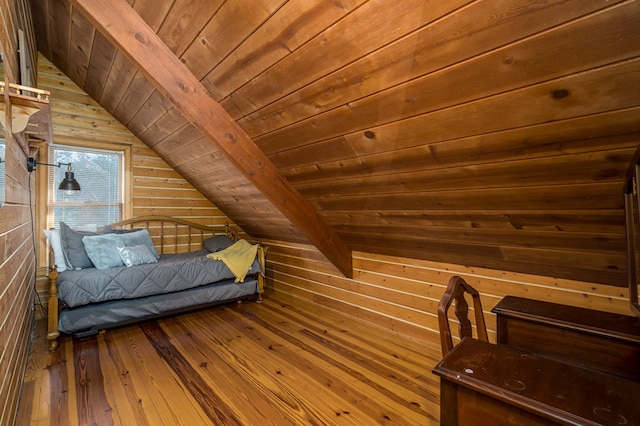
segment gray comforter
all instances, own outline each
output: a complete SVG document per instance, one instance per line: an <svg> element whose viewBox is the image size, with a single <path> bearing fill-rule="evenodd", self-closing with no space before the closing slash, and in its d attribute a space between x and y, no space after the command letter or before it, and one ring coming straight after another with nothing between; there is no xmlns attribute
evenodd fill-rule
<svg viewBox="0 0 640 426"><path fill-rule="evenodd" d="M120 267L100 270L93 268L65 271L60 273L57 281L58 285L58 295L61 302L61 307L74 307L112 300L131 299L183 290L218 281L234 278L233 274L223 262L210 259L205 256L210 252L204 250L194 252L178 254L162 255L157 263L148 264L129 267ZM255 260L250 270L250 274L262 272L259 263Z"/></svg>

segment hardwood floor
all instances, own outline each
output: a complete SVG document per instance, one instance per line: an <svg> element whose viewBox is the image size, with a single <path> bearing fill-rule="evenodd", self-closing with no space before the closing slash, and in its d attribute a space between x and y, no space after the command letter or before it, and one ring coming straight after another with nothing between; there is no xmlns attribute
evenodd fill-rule
<svg viewBox="0 0 640 426"><path fill-rule="evenodd" d="M53 353L47 352L44 327L37 328L23 389L17 424L22 425L328 425L422 425L439 424L439 380L430 372L440 357L440 349L401 338L318 307L280 299L271 293L261 304L251 302L210 309L121 328L84 340L61 339L60 349Z"/></svg>

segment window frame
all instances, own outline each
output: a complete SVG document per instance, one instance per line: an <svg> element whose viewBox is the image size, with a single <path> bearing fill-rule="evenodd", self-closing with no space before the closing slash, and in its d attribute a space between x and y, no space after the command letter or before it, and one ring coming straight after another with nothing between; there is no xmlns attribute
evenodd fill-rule
<svg viewBox="0 0 640 426"><path fill-rule="evenodd" d="M124 143L88 142L80 143L65 140L57 142L53 145L81 149L92 149L108 151L119 151L123 153L123 170L122 174L123 186L123 196L122 219L131 218L133 210L132 189L133 182L131 178L132 174L132 145ZM38 260L38 264L48 268L47 262L48 258L46 251L48 246L42 230L47 229L48 223L52 223L53 219L50 215L49 202L50 196L49 191L51 187L49 180L49 174L45 166L34 171L36 182L36 206L35 210L36 218L36 231L39 236ZM49 156L50 150L50 144L41 144L37 153L37 161L44 163L51 163ZM39 274L45 272L44 270L38 270ZM81 179L79 184L82 186Z"/></svg>
<svg viewBox="0 0 640 426"><path fill-rule="evenodd" d="M48 174L47 207L47 228L57 228L59 221L64 220L71 226L83 225L96 222L93 220L75 216L81 214L85 207L96 213L110 211L108 222L114 222L122 220L125 214L124 181L124 151L120 149L102 149L91 147L78 147L60 144L49 144L48 149L49 157L54 160L49 163L56 164L61 160L56 160L55 152L76 152L80 154L95 155L106 157L117 157L118 163L115 172L109 179L113 178L117 180L119 188L115 188L110 185L106 186L104 190L112 191L116 197L108 201L89 201L81 194L67 196L56 189L63 173L65 173L67 166L63 165L59 167L48 167L46 170ZM79 168L77 164L72 164L72 167L77 174ZM93 176L85 176L86 181L96 178ZM62 213L62 217L56 218L56 213ZM71 214L66 220L65 211ZM80 219L77 223L73 222L73 218ZM93 182L101 186L104 182ZM117 212L116 217L110 215ZM99 226L105 223L98 223Z"/></svg>

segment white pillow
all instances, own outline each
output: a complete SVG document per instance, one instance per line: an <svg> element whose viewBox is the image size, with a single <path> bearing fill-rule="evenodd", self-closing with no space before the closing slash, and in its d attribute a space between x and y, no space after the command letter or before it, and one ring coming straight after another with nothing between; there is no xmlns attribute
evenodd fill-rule
<svg viewBox="0 0 640 426"><path fill-rule="evenodd" d="M67 267L62 249L60 235L60 231L56 229L52 230L45 230L43 231L53 250L54 254L54 262L57 268L58 272L62 272L68 269Z"/></svg>
<svg viewBox="0 0 640 426"><path fill-rule="evenodd" d="M62 272L68 269L68 265L66 263L62 248L60 234L60 229L54 229L52 230L45 230L43 231L52 248L54 252L54 262L57 267L58 272ZM97 224L88 224L73 228L80 231L88 231L97 232Z"/></svg>

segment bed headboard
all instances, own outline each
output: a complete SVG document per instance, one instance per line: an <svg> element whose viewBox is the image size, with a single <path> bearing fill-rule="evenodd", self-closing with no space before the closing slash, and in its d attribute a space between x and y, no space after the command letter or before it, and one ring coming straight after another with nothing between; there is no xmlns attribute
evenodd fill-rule
<svg viewBox="0 0 640 426"><path fill-rule="evenodd" d="M150 215L131 218L116 222L111 224L112 229L130 230L131 229L147 229L159 254L166 254L186 252L201 249L204 240L216 234L216 229L211 227L186 220L169 216ZM224 234L235 241L241 238L226 222Z"/></svg>
<svg viewBox="0 0 640 426"><path fill-rule="evenodd" d="M149 215L127 219L109 224L114 229L128 230L135 229L144 229L148 230L158 254L165 254L180 253L198 250L203 248L203 241L212 236L223 233L234 241L246 238L238 234L227 222L224 226L224 232L218 227L213 227L196 223L185 219L159 215ZM56 257L53 246L47 239L46 260L47 274L56 263Z"/></svg>

